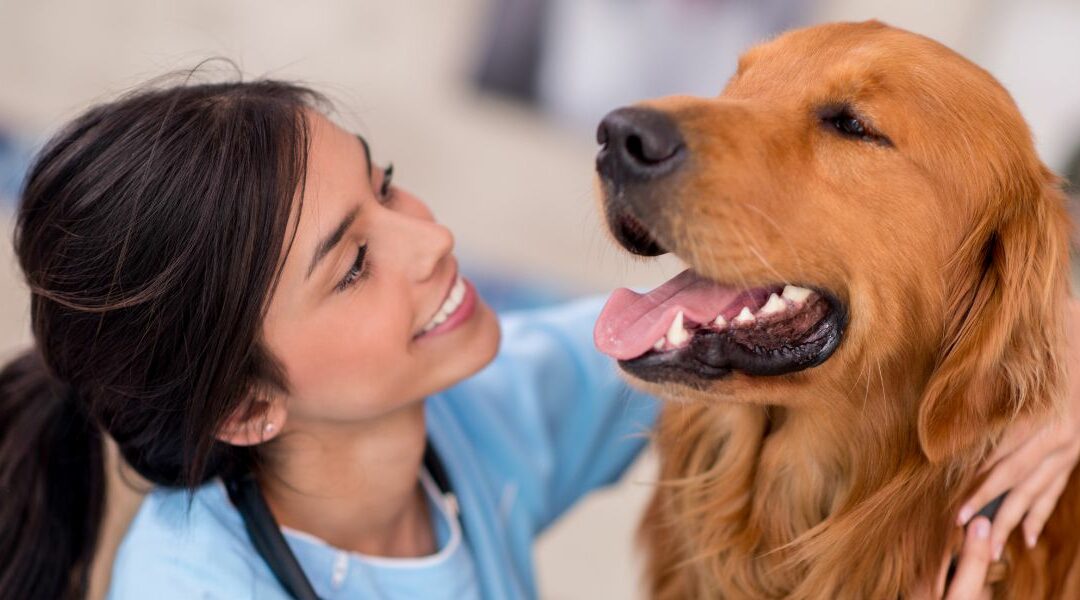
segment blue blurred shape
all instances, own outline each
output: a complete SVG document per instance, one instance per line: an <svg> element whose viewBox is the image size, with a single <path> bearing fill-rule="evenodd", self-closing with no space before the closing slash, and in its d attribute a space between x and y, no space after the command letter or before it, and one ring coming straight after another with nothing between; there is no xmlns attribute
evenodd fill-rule
<svg viewBox="0 0 1080 600"><path fill-rule="evenodd" d="M481 298L498 313L507 311L545 307L572 299L575 295L553 282L539 278L526 277L519 274L510 274L479 265L466 263L462 268L463 274L472 282Z"/></svg>
<svg viewBox="0 0 1080 600"><path fill-rule="evenodd" d="M25 140L18 137L10 132L0 129L0 207L13 207L20 192L32 155L31 145Z"/></svg>

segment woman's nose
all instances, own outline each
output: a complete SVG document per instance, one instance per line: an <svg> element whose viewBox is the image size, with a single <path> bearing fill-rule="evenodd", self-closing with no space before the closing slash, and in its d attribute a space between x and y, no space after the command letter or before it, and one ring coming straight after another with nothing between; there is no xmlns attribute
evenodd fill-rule
<svg viewBox="0 0 1080 600"><path fill-rule="evenodd" d="M455 241L452 232L445 226L429 218L419 218L415 216L396 214L399 221L395 237L396 255L402 259L402 268L411 280L419 282L427 280L435 274L443 260L452 253Z"/></svg>

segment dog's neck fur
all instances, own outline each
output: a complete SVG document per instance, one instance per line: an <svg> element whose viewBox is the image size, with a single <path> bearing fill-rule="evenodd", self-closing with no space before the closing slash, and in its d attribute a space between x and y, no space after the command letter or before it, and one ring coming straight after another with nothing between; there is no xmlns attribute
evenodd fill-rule
<svg viewBox="0 0 1080 600"><path fill-rule="evenodd" d="M661 424L710 441L679 446L721 449L711 455L674 456L661 447L664 480L686 482L666 488L662 502L673 502L691 557L714 561L711 569L725 585L719 597L783 597L787 598L896 597L935 572L944 548L958 491L971 480L973 469L915 467L912 461L924 461L912 423L917 421L901 411L913 409L921 389L895 381L879 381L876 376L850 392L836 390L831 397L795 398L790 407L739 404L675 405L669 407ZM874 589L849 589L845 572L879 572ZM678 507L708 507L709 515L688 515ZM883 397L884 390L903 390L912 397ZM713 597L719 590L694 590L691 597ZM738 497L731 490L751 490Z"/></svg>

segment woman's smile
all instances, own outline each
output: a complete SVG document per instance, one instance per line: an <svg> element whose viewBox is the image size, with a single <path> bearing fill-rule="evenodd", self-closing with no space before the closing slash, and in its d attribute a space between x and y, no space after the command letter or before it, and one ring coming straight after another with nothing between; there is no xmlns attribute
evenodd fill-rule
<svg viewBox="0 0 1080 600"><path fill-rule="evenodd" d="M453 330L466 321L475 313L477 295L474 286L459 274L454 277L453 282L438 309L417 335L414 336L414 340L427 339Z"/></svg>

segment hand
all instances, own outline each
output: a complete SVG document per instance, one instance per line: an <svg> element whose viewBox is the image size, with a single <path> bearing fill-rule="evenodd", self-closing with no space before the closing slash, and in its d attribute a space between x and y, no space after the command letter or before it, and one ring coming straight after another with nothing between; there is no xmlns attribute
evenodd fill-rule
<svg viewBox="0 0 1080 600"><path fill-rule="evenodd" d="M993 592L985 583L989 566L992 561L990 539L991 523L984 517L980 516L974 519L966 529L965 538L955 573L947 591L943 589L949 561L947 556L938 578L934 596L946 600L982 600L991 598Z"/></svg>
<svg viewBox="0 0 1080 600"><path fill-rule="evenodd" d="M1009 492L994 519L990 539L994 560L999 559L1007 537L1021 520L1025 543L1030 547L1034 546L1045 523L1053 511L1080 456L1080 346L1080 303L1070 300L1068 311L1067 401L1062 414L1040 421L1020 421L1009 426L1001 442L985 463L990 466L990 474L960 510L957 521L962 526L983 506L1004 492Z"/></svg>

